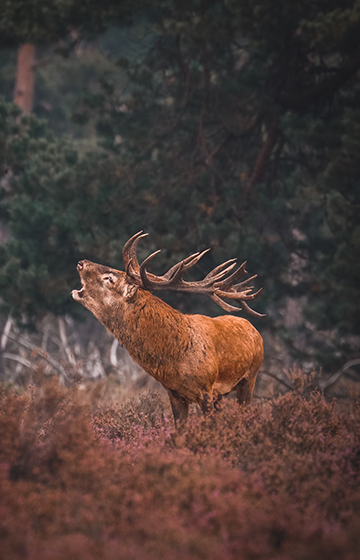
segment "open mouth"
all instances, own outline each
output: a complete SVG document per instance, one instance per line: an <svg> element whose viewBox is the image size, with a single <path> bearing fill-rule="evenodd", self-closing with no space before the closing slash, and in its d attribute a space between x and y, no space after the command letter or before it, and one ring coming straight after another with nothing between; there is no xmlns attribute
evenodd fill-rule
<svg viewBox="0 0 360 560"><path fill-rule="evenodd" d="M83 297L85 292L85 287L83 284L82 287L80 290L72 290L71 294L74 299L79 299Z"/></svg>
<svg viewBox="0 0 360 560"><path fill-rule="evenodd" d="M77 264L77 269L80 276L81 288L80 290L72 290L71 294L73 298L74 299L78 301L82 299L85 294L85 285L83 279L81 278L83 269L86 262L87 261L79 261Z"/></svg>

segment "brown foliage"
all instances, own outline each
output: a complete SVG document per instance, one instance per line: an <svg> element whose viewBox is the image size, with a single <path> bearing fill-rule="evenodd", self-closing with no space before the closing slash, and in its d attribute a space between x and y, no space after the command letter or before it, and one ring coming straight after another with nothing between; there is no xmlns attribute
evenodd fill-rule
<svg viewBox="0 0 360 560"><path fill-rule="evenodd" d="M271 402L241 409L234 401L226 401L217 414L205 419L194 412L186 425L175 432L168 406L157 393L126 402L122 407L96 407L96 403L81 403L77 389L63 389L52 380L21 395L5 392L1 395L0 430L0 533L2 556L8 560L50 558L57 560L102 558L153 559L266 559L356 559L360 548L359 434L360 430L360 403L345 412L339 412L334 403L326 403L321 395L314 393L306 401L300 393L289 394Z"/></svg>

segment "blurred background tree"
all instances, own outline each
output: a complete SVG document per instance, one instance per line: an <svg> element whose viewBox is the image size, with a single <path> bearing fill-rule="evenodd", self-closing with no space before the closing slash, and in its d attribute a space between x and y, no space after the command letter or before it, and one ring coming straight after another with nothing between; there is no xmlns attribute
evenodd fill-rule
<svg viewBox="0 0 360 560"><path fill-rule="evenodd" d="M0 281L3 309L27 321L49 311L59 314L78 312L67 295L77 282L74 263L83 256L121 267L121 248L128 236L143 228L152 234L140 252L143 256L155 247L165 249L154 264L161 270L191 252L210 246L213 250L198 267L199 275L231 256L248 259L250 272L259 272L259 284L266 288L256 309L268 312L267 325L283 334L296 358L310 356L331 371L358 354L360 300L359 147L360 3L346 0L340 6L336 1L273 2L269 0L145 1L133 7L129 2L53 1L2 3L0 9L1 44L0 61L1 90L5 98L1 108L1 151L2 219L5 241L2 246ZM15 79L17 46L24 43L37 45L37 56L48 63L36 66L34 114L23 118L10 104ZM178 297L175 304L185 311L220 312L208 302ZM47 116L48 124L38 119Z"/></svg>

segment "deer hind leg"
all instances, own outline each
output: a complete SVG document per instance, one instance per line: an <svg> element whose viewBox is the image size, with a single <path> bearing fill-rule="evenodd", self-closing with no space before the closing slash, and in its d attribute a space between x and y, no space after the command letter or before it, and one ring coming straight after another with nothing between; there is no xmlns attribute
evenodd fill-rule
<svg viewBox="0 0 360 560"><path fill-rule="evenodd" d="M205 394L199 404L204 416L209 416L213 413L214 409L214 401L212 397L208 394Z"/></svg>
<svg viewBox="0 0 360 560"><path fill-rule="evenodd" d="M221 401L228 393L224 394L221 394L214 397L209 396L211 395L206 394L203 398L204 399L200 402L200 406L204 416L209 416L218 411L219 411Z"/></svg>
<svg viewBox="0 0 360 560"><path fill-rule="evenodd" d="M185 422L187 419L189 406L187 401L182 397L181 397L177 391L168 390L169 397L172 410L174 418L175 426L177 427L179 423Z"/></svg>
<svg viewBox="0 0 360 560"><path fill-rule="evenodd" d="M214 401L214 406L215 412L219 410L220 409L220 405L221 401L226 394L222 395L218 395L216 399Z"/></svg>
<svg viewBox="0 0 360 560"><path fill-rule="evenodd" d="M242 378L236 386L236 391L237 401L240 406L246 405L250 404L255 384L256 378L256 374L249 378L248 376Z"/></svg>

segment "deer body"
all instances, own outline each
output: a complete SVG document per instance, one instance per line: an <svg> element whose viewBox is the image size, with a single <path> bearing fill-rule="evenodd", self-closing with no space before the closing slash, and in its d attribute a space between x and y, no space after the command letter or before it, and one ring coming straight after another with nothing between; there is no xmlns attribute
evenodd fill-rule
<svg viewBox="0 0 360 560"><path fill-rule="evenodd" d="M149 374L162 384L169 394L175 421L187 418L189 403L198 403L205 413L210 412L224 394L236 389L239 402L246 404L250 402L257 374L263 360L263 343L260 334L247 320L230 315L212 318L201 315L184 315L135 283L126 273L87 261L81 261L78 266L83 288L72 292L73 298L83 304L126 348L133 359Z"/></svg>

